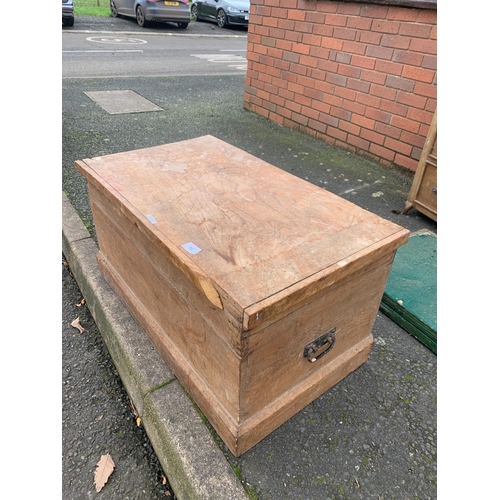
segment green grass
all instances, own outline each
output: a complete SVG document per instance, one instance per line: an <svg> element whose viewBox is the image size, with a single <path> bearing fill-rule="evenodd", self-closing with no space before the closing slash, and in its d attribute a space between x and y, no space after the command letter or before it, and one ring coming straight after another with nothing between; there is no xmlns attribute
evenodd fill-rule
<svg viewBox="0 0 500 500"><path fill-rule="evenodd" d="M75 15L80 15L101 16L106 17L111 16L111 13L109 4L109 0L74 0L75 10Z"/></svg>
<svg viewBox="0 0 500 500"><path fill-rule="evenodd" d="M109 0L74 0L74 10L76 16L81 15L92 16L111 17L110 4Z"/></svg>

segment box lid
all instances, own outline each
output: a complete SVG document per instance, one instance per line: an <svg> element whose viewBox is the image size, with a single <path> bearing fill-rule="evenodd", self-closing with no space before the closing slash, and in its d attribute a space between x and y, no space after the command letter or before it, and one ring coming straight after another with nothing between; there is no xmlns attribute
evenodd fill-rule
<svg viewBox="0 0 500 500"><path fill-rule="evenodd" d="M227 301L244 313L244 328L253 327L268 311L286 308L297 294L302 298L314 293L357 266L366 265L366 259L394 250L408 239L409 231L214 137L206 136L181 142L83 160L75 163L77 168L91 182L105 188L160 238L177 265L217 307L224 308Z"/></svg>

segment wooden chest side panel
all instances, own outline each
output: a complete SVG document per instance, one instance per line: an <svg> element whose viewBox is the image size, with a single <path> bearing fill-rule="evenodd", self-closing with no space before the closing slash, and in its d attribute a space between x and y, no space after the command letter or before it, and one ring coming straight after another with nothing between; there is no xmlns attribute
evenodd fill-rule
<svg viewBox="0 0 500 500"><path fill-rule="evenodd" d="M288 390L313 375L324 366L335 362L335 358L370 335L389 273L394 254L388 254L375 267L353 278L347 278L335 286L327 293L306 304L281 320L249 337L249 354L244 369L248 377L247 384L243 389L244 399L242 412L246 417L254 415ZM303 356L304 346L334 327L336 328L334 348L323 357L312 363Z"/></svg>
<svg viewBox="0 0 500 500"><path fill-rule="evenodd" d="M101 228L98 237L103 250L103 255L116 275L122 278L114 281L122 287L116 291L127 306L135 301L143 305L137 309L146 311L157 324L161 325L162 337L168 337L170 343L176 346L178 351L182 353L182 363L187 363L198 375L196 380L202 380L205 388L217 395L220 404L237 422L239 413L240 358L221 337L208 325L200 311L194 310L186 298L198 292L194 286L191 291L178 287L184 293L179 292L164 275L136 246L131 238L133 234L128 227L125 233L113 220L108 209L105 215L98 204L93 203L92 208L96 224ZM155 346L164 343L163 338L149 338ZM176 367L181 362L177 360L171 368L177 376ZM154 336L158 332L153 330ZM155 254L153 250L149 255Z"/></svg>
<svg viewBox="0 0 500 500"><path fill-rule="evenodd" d="M373 345L373 338L371 334L337 357L330 363L322 367L312 375L283 394L280 398L276 399L254 415L246 420L240 425L236 450L231 450L235 456L241 455L298 412L363 364L367 359Z"/></svg>
<svg viewBox="0 0 500 500"><path fill-rule="evenodd" d="M134 262L124 254L122 248L107 233L107 224L113 225L120 233L120 237L128 244L134 245L140 254L140 259L146 260L150 266L184 298L219 336L241 357L243 353L242 337L240 333L243 314L241 309L231 308L231 300L225 300L226 293L219 289L219 294L225 301L225 306L223 310L213 305L192 281L186 278L184 271L173 262L162 241L157 239L153 232L120 205L111 194L89 183L88 188L92 205L102 214L101 223L95 224L101 252L112 262L116 259L122 259L124 272L128 272L129 269L133 270ZM139 288L148 284L144 282L138 284ZM122 252L122 256L118 258L118 252Z"/></svg>
<svg viewBox="0 0 500 500"><path fill-rule="evenodd" d="M99 251L97 258L101 273L112 287L150 339L155 348L174 372L180 382L196 402L221 437L232 452L236 453L240 426L234 416L229 413L226 407L221 404L221 399L207 386L206 381L200 377L199 371L189 363L185 356L185 351L178 348L173 339L166 335L163 327L159 325L144 306L129 289L120 276Z"/></svg>

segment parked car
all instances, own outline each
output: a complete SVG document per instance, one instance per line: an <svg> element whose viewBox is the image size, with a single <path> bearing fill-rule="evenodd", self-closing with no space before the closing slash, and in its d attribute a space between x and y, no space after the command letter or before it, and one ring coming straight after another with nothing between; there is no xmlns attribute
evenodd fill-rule
<svg viewBox="0 0 500 500"><path fill-rule="evenodd" d="M150 21L163 21L175 23L181 28L186 29L191 19L190 17L189 0L110 0L110 9L113 17L122 16L132 17L136 19L139 26L144 27Z"/></svg>
<svg viewBox="0 0 500 500"><path fill-rule="evenodd" d="M191 8L191 15L194 20L204 20L216 22L221 29L230 25L248 26L250 4L250 0L193 0Z"/></svg>
<svg viewBox="0 0 500 500"><path fill-rule="evenodd" d="M73 0L62 0L62 24L66 26L73 26L75 21Z"/></svg>

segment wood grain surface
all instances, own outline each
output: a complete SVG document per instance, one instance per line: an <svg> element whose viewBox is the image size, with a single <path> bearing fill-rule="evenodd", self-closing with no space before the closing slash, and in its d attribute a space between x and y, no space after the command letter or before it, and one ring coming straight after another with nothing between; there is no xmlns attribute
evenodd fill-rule
<svg viewBox="0 0 500 500"><path fill-rule="evenodd" d="M323 189L298 178L211 136L204 136L197 139L76 162L77 168L91 180L95 178L111 192L139 219L156 231L176 262L216 306L221 299L214 285L223 290L243 309L263 301L333 265L341 267L360 253L369 253L386 244L386 239L400 240L405 230ZM199 253L191 254L181 246L190 242L200 249Z"/></svg>

